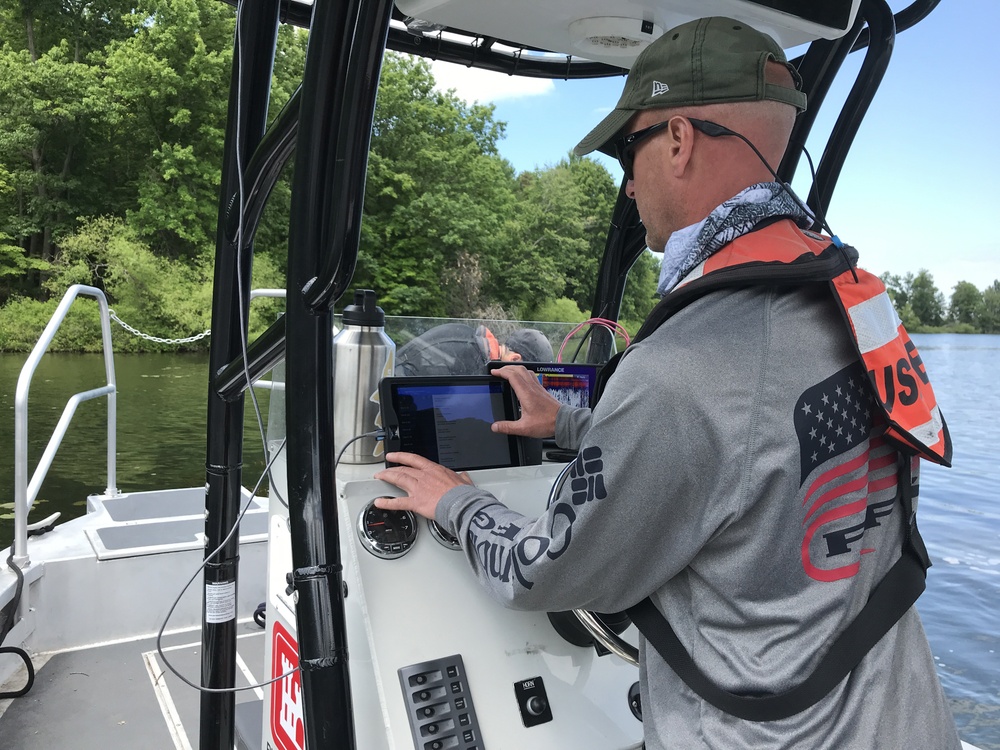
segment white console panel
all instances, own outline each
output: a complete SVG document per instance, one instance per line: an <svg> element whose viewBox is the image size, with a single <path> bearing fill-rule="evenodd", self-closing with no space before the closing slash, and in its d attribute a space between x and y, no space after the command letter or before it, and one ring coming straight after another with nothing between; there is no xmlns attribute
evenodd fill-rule
<svg viewBox="0 0 1000 750"><path fill-rule="evenodd" d="M370 499L399 493L398 489L370 478L381 465L341 466L338 470L338 506L345 581L348 593L345 604L357 748L365 750L466 750L629 750L641 748L642 728L628 707L628 690L638 679L638 671L612 655L598 657L594 649L570 645L555 632L544 612L509 611L491 599L475 580L462 552L446 548L432 536L424 519L419 519L417 536L409 552L395 559L380 559L364 549L357 535L357 518ZM408 666L460 655L463 685L477 722L474 742L455 744L439 735L414 740L398 672ZM294 600L285 590L292 560L286 508L282 502L271 502L269 553L266 668L269 678L281 675L297 659ZM542 512L550 488L562 464L472 472L474 483L490 491L510 507L531 516ZM265 689L263 726L264 748L301 749L301 679L296 673ZM526 728L514 686L541 676L551 719ZM276 484L284 485L284 462L279 457L272 475ZM634 643L637 635L632 627L623 636Z"/></svg>
<svg viewBox="0 0 1000 750"><path fill-rule="evenodd" d="M399 494L399 490L382 482L350 478L373 473L376 467L341 467L339 484L342 552L349 592L346 602L352 677L356 702L365 691L377 690L382 717L357 717L358 747L403 749L432 747L427 736L414 743L398 672L401 668L458 654L463 658L468 691L480 727L479 750L550 750L554 748L607 750L639 747L642 726L628 708L628 689L638 678L637 670L613 656L598 657L593 649L569 645L553 629L545 614L507 610L490 598L474 578L462 552L446 548L432 536L424 519L420 519L417 537L410 551L397 559L378 559L359 544L356 530L358 516L369 501L381 495ZM535 516L544 509L550 486L562 465L552 465L472 472L474 482L517 511ZM542 676L552 720L526 728L515 693L515 685ZM635 643L636 633L631 628L624 636Z"/></svg>

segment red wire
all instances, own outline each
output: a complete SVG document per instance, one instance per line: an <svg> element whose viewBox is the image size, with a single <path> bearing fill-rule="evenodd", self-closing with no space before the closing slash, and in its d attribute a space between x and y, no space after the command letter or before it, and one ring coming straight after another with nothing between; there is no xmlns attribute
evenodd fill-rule
<svg viewBox="0 0 1000 750"><path fill-rule="evenodd" d="M582 322L573 328L565 337L559 349L556 359L557 362L561 362L564 350L571 337L580 330L587 325L599 325L609 330L614 334L620 335L624 338L626 347L630 345L631 341L628 332L620 323L604 318L591 318Z"/></svg>

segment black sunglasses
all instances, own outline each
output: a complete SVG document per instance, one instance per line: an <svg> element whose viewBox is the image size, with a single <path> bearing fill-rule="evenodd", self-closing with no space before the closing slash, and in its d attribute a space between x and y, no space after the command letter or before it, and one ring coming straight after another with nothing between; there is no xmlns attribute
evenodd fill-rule
<svg viewBox="0 0 1000 750"><path fill-rule="evenodd" d="M635 151L638 145L644 140L667 127L673 117L622 137L615 141L614 146L616 156L623 170L626 180L634 179L633 171ZM739 134L725 127L709 121L688 117L687 119L695 129L711 137L728 136L735 136L745 141L760 155L752 144Z"/></svg>
<svg viewBox="0 0 1000 750"><path fill-rule="evenodd" d="M670 119L623 136L615 141L614 146L616 157L623 170L626 180L634 179L633 171L635 151L640 143L669 125Z"/></svg>

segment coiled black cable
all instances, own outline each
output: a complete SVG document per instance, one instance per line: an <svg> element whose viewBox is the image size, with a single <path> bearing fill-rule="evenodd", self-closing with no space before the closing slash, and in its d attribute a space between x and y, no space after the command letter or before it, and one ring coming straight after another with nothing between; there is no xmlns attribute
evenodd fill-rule
<svg viewBox="0 0 1000 750"><path fill-rule="evenodd" d="M20 567L13 562L13 543L6 562L8 567L13 570L18 580L13 598L0 612L0 643L1 645L13 626L16 611L20 601L24 583L24 577ZM33 665L27 652L19 647L0 645L0 650L0 654L13 654L19 656L23 661L28 674L27 682L20 690L8 692L0 692L0 699L21 697L29 692L33 685L35 674Z"/></svg>

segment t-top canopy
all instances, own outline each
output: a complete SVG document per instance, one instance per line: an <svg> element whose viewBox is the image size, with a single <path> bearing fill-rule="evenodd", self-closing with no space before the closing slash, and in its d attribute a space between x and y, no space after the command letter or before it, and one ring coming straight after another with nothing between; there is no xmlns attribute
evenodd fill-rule
<svg viewBox="0 0 1000 750"><path fill-rule="evenodd" d="M449 28L563 55L571 55L626 68L647 45L667 30L693 19L708 16L724 16L736 19L768 34L786 49L821 38L834 39L843 35L853 24L861 0L702 0L647 0L639 2L610 3L605 0L502 0L395 0L398 11L408 17L407 26L412 33L430 36Z"/></svg>

